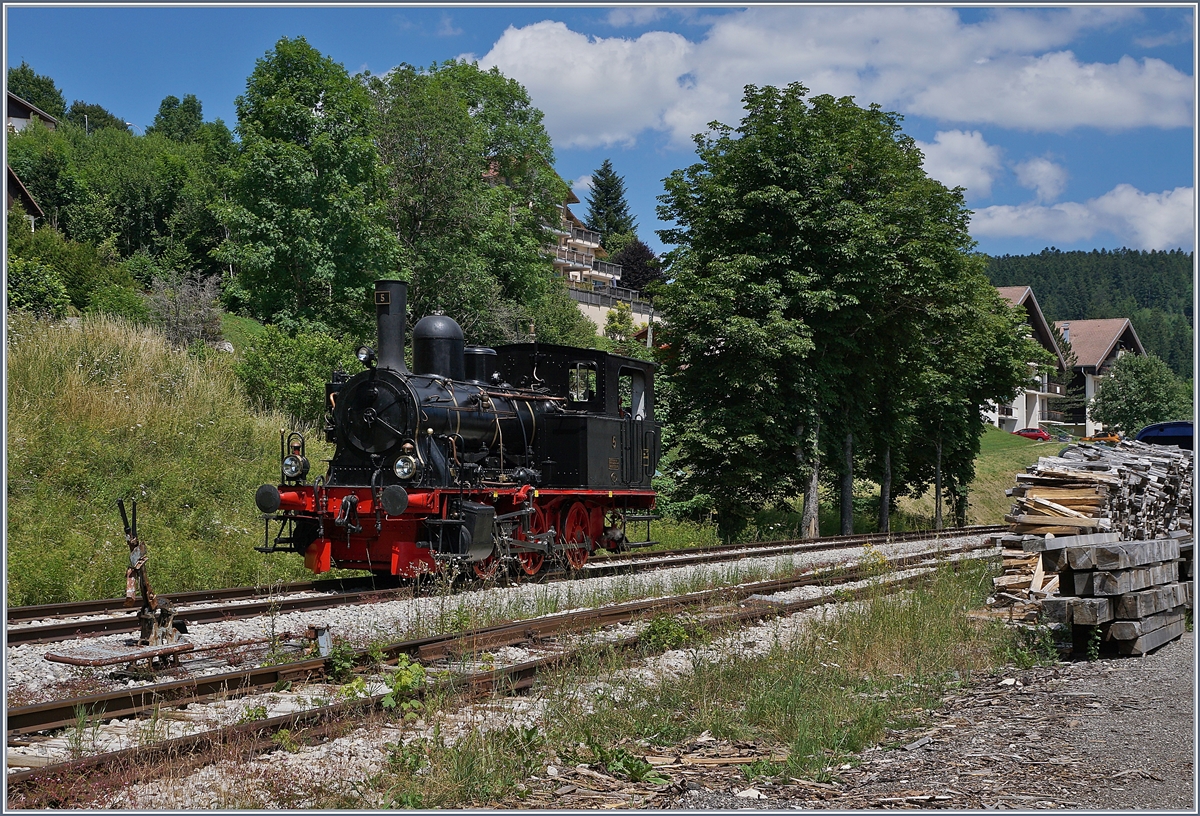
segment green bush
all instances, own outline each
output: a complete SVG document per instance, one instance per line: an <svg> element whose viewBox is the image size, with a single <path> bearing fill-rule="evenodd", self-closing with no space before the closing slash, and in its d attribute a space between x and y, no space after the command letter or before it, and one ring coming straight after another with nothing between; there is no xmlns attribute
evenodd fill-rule
<svg viewBox="0 0 1200 816"><path fill-rule="evenodd" d="M150 315L144 296L130 288L116 284L109 284L99 288L92 293L86 312L90 314L100 313L124 318L134 323L147 323Z"/></svg>
<svg viewBox="0 0 1200 816"><path fill-rule="evenodd" d="M26 310L42 316L61 318L70 304L66 288L61 278L55 270L37 261L10 256L7 271L7 303L9 311Z"/></svg>
<svg viewBox="0 0 1200 816"><path fill-rule="evenodd" d="M284 412L300 423L318 422L324 414L325 395L324 386L335 367L352 372L362 368L347 345L326 334L316 333L301 333L291 336L269 325L243 353L242 359L236 366L236 371L252 403L259 408Z"/></svg>

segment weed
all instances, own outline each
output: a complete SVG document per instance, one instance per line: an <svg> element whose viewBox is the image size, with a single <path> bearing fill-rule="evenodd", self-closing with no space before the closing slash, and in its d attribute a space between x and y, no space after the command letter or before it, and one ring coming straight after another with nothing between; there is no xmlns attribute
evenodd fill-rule
<svg viewBox="0 0 1200 816"><path fill-rule="evenodd" d="M372 641L367 648L367 657L369 664L372 668L378 667L384 663L386 657L383 650L383 645L376 641Z"/></svg>
<svg viewBox="0 0 1200 816"><path fill-rule="evenodd" d="M414 722L419 718L416 712L422 710L422 702L413 698L425 684L425 669L418 663L412 663L406 655L401 655L396 670L387 675L386 680L389 690L384 696L381 703L382 707L387 710L396 709L406 722Z"/></svg>
<svg viewBox="0 0 1200 816"><path fill-rule="evenodd" d="M1052 665L1058 661L1058 650L1052 630L1044 625L1032 628L1022 628L1010 631L1011 638L1004 650L1006 661L1022 669L1027 669L1035 666Z"/></svg>
<svg viewBox="0 0 1200 816"><path fill-rule="evenodd" d="M595 758L595 763L604 768L610 775L632 781L660 785L670 784L670 780L644 759L630 753L625 748L618 746L609 748L592 741L587 746Z"/></svg>
<svg viewBox="0 0 1200 816"><path fill-rule="evenodd" d="M326 661L326 669L330 678L337 682L344 681L352 672L355 667L355 650L350 644L344 641L339 641L334 644Z"/></svg>
<svg viewBox="0 0 1200 816"><path fill-rule="evenodd" d="M657 653L680 648L692 643L707 641L707 635L692 617L684 616L659 615L653 618L639 635L639 642L647 652Z"/></svg>
<svg viewBox="0 0 1200 816"><path fill-rule="evenodd" d="M364 698L368 696L365 678L359 677L355 677L349 682L342 686L338 691L339 697L344 700L350 700Z"/></svg>
<svg viewBox="0 0 1200 816"><path fill-rule="evenodd" d="M767 778L772 779L780 776L784 770L783 766L766 759L760 759L742 767L742 772L748 781L752 781L758 778Z"/></svg>
<svg viewBox="0 0 1200 816"><path fill-rule="evenodd" d="M1087 658L1089 662L1094 662L1100 659L1100 649L1103 637L1103 633L1100 626L1093 626L1088 637L1087 648Z"/></svg>
<svg viewBox="0 0 1200 816"><path fill-rule="evenodd" d="M248 723L267 719L268 715L268 711L265 705L258 704L256 705L249 705L245 707L242 714L239 719L239 724Z"/></svg>
<svg viewBox="0 0 1200 816"><path fill-rule="evenodd" d="M83 706L78 706L74 709L75 721L66 734L68 750L72 758L78 758L95 751L100 724L100 720L91 716Z"/></svg>
<svg viewBox="0 0 1200 816"><path fill-rule="evenodd" d="M272 743L283 750L289 753L295 753L299 751L300 746L292 733L289 729L280 729L273 734L271 738Z"/></svg>

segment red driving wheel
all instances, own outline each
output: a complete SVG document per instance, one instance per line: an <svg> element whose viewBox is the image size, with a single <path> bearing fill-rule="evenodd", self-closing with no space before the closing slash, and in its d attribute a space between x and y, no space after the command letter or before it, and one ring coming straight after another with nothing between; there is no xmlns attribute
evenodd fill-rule
<svg viewBox="0 0 1200 816"><path fill-rule="evenodd" d="M544 553L538 552L526 551L516 553L517 560L523 572L527 575L532 576L536 574L543 568L545 560ZM547 528L543 511L535 505L529 520L530 531L531 535L539 535L545 532ZM524 540L524 532L519 532L517 538Z"/></svg>
<svg viewBox="0 0 1200 816"><path fill-rule="evenodd" d="M589 557L591 540L589 532L590 515L582 502L574 502L565 515L562 533L563 552L567 562L572 569L581 569L586 563Z"/></svg>
<svg viewBox="0 0 1200 816"><path fill-rule="evenodd" d="M494 552L485 559L472 564L474 575L481 580L485 581L493 579L496 575L499 566L499 562Z"/></svg>

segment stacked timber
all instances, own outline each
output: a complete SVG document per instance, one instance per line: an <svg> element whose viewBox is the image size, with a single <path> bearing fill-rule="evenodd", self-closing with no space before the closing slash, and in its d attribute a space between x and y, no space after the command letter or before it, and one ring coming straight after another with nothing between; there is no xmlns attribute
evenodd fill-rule
<svg viewBox="0 0 1200 816"><path fill-rule="evenodd" d="M1057 457L1044 457L1016 478L1017 486L1005 492L1015 501L1006 519L1015 533L1067 535L1116 530L1123 541L1152 539L1178 529L1191 530L1193 459L1191 451L1124 441L1114 448L1086 444L1070 445Z"/></svg>
<svg viewBox="0 0 1200 816"><path fill-rule="evenodd" d="M1192 607L1192 584L1189 561L1181 556L1193 545L1189 533L1180 530L1171 537L1119 542L1114 533L1034 539L1025 542L1025 548L1040 555L1043 570L1058 573L1060 597L1046 597L1041 604L1041 620L1059 628L1078 652L1087 649L1094 638L1126 655L1141 655L1180 636L1184 632L1186 611Z"/></svg>
<svg viewBox="0 0 1200 816"><path fill-rule="evenodd" d="M1193 463L1192 451L1123 441L1114 448L1085 444L1067 446L1058 457L1044 457L1016 477L1016 486L1006 492L1015 502L1005 519L1011 524L1009 533L994 539L1002 550L1005 572L994 580L995 590L989 602L989 616L1018 621L1036 620L1045 599L1055 594L1078 597L1073 587L1063 587L1056 559L1041 557L1041 553L1075 547L1172 538L1181 543L1179 580L1191 580L1191 551Z"/></svg>
<svg viewBox="0 0 1200 816"><path fill-rule="evenodd" d="M1016 622L1035 623L1038 619L1040 601L1057 592L1059 577L1052 572L1046 572L1039 553L1025 551L1024 546L1026 540L1035 540L1036 536L1008 534L994 538L994 542L1001 547L1002 563L1004 574L993 579L994 591L986 616Z"/></svg>

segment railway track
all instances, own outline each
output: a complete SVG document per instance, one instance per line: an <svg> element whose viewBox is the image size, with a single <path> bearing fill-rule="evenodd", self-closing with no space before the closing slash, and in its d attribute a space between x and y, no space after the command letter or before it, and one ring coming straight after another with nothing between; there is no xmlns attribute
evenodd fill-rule
<svg viewBox="0 0 1200 816"><path fill-rule="evenodd" d="M356 659L365 663L380 659L393 664L407 657L437 671L455 670L441 682L467 695L499 689L517 690L531 685L539 672L573 658L573 651L565 644L572 635L668 614L699 610L699 625L711 629L735 626L747 621L788 614L820 604L856 598L862 590L832 592L833 588L872 576L880 565L860 565L824 574L806 574L693 593L686 596L637 601L490 626L465 633L436 635L392 644L373 654L357 653ZM83 719L113 721L211 701L280 690L288 684L319 679L325 671L326 660L307 658L280 665L254 667L236 672L29 706L8 708L8 739L10 747L30 744L23 736L78 724ZM37 804L34 794L41 784L67 778L85 780L119 764L127 781L131 762L150 775L166 757L178 771L178 759L239 737L262 750L271 748L271 734L281 728L326 728L336 720L382 703L384 691L360 698L200 732L146 746L133 747L8 774L9 805L15 795L26 807ZM483 652L519 644L539 654L513 665L480 669L471 659ZM970 552L989 548L984 542L888 559L887 566L896 570L954 555L970 556ZM822 586L831 590L816 597L775 601L769 596L806 586ZM612 640L615 649L637 644L636 632ZM922 579L918 574L890 582L897 589ZM10 750L9 765L15 765Z"/></svg>
<svg viewBox="0 0 1200 816"><path fill-rule="evenodd" d="M178 610L177 619L193 625L250 618L269 613L316 610L404 597L417 590L391 577L368 577L291 583L275 587L248 587L166 594ZM547 580L599 576L788 553L826 551L871 544L986 534L1006 529L1002 524L949 529L933 532L884 533L791 540L641 553L636 552L593 559L581 570L571 572L551 571L543 577ZM135 610L124 607L124 598L115 598L12 608L7 610L7 641L8 645L53 643L64 640L136 632L139 628Z"/></svg>

